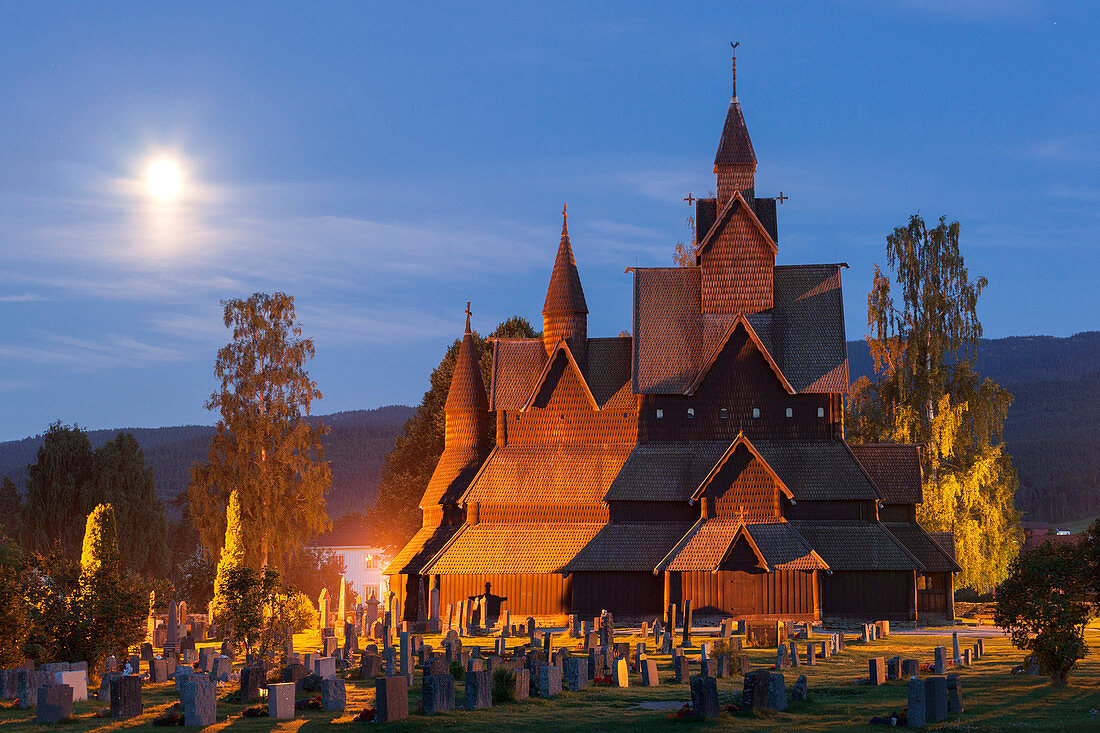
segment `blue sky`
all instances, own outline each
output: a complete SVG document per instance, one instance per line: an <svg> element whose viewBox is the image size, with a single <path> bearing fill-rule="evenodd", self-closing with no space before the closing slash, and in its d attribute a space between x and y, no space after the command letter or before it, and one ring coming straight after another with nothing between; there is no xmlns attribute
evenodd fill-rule
<svg viewBox="0 0 1100 733"><path fill-rule="evenodd" d="M0 441L37 433L55 418L95 428L214 421L201 405L212 390L214 353L226 339L218 300L273 289L295 294L300 320L318 345L311 371L325 395L320 412L417 402L445 345L461 332L465 300L473 300L474 326L484 332L516 312L537 323L557 243L563 200L590 310L589 334L613 335L630 325L630 265L668 265L676 240L690 238L683 196L713 191L712 160L729 95L729 41L738 39L738 90L759 161L757 194L790 196L780 210L780 263L844 261L848 338L865 333L865 294L887 233L914 212L959 219L969 270L991 279L979 309L988 336L1066 334L1100 328L1096 283L1100 275L1100 63L1094 50L1100 12L1095 4L912 0L907 2L769 3L421 3L185 3L0 3ZM153 205L141 184L145 169L157 156L170 156L184 167L183 197L169 207Z"/></svg>

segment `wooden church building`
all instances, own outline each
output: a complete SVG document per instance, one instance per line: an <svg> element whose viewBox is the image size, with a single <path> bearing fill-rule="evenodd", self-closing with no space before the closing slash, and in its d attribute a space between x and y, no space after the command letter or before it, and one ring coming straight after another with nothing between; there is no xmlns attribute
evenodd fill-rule
<svg viewBox="0 0 1100 733"><path fill-rule="evenodd" d="M439 585L442 606L482 594L487 582L514 616L594 615L606 608L621 617L659 615L668 603L690 599L697 614L776 619L879 618L902 620L953 617L951 536L933 538L916 523L915 508L923 499L918 448L911 445L850 445L844 440L843 396L849 389L840 264L776 265L779 239L775 198L755 196L757 161L735 90L722 128L714 163L717 197L695 200L694 267L634 268L632 336L589 337L588 310L567 227L564 222L543 309L542 338L494 340L491 386L485 392L468 318L446 405L445 449L422 500L423 526L386 569L408 621L416 620L424 589Z"/></svg>

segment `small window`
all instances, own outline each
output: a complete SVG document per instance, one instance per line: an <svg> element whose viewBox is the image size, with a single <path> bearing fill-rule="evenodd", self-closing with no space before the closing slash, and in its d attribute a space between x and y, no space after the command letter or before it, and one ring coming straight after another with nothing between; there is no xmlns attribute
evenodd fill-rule
<svg viewBox="0 0 1100 733"><path fill-rule="evenodd" d="M817 410L817 414L818 418L824 418L825 414L825 411L823 407L818 407Z"/></svg>
<svg viewBox="0 0 1100 733"><path fill-rule="evenodd" d="M789 407L785 409L785 415L788 419L793 417L793 409Z"/></svg>
<svg viewBox="0 0 1100 733"><path fill-rule="evenodd" d="M761 412L760 413L760 408L756 407L752 407L752 416L755 420L756 419L760 418Z"/></svg>
<svg viewBox="0 0 1100 733"><path fill-rule="evenodd" d="M687 414L688 418L693 418L695 417L695 413L694 408L687 408Z"/></svg>
<svg viewBox="0 0 1100 733"><path fill-rule="evenodd" d="M656 412L656 419L663 419L664 415L664 413L663 409L657 407Z"/></svg>
<svg viewBox="0 0 1100 733"><path fill-rule="evenodd" d="M728 419L729 417L729 413L728 408L722 407L724 408L720 408L720 419Z"/></svg>
<svg viewBox="0 0 1100 733"><path fill-rule="evenodd" d="M366 555L364 558L364 570L370 570L375 569L376 565L375 556L371 555Z"/></svg>

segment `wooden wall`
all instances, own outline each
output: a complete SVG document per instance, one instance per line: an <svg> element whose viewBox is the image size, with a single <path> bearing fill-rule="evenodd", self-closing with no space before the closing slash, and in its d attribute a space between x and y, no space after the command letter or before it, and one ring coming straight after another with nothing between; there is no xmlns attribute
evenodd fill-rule
<svg viewBox="0 0 1100 733"><path fill-rule="evenodd" d="M821 608L823 616L828 617L901 620L911 620L916 618L916 575L914 571L860 571L856 572L835 572L831 575L823 575L821 579Z"/></svg>
<svg viewBox="0 0 1100 733"><path fill-rule="evenodd" d="M440 614L445 616L447 603L456 603L483 594L485 583L491 583L491 593L505 597L502 608L510 611L513 618L520 617L553 615L570 613L573 585L572 576L564 577L559 574L457 574L439 576L441 580Z"/></svg>
<svg viewBox="0 0 1100 733"><path fill-rule="evenodd" d="M734 571L673 573L670 584L670 600L682 607L683 600L691 598L694 612L704 614L722 614L745 618L818 619L817 586L814 571L777 570L769 573L753 573Z"/></svg>
<svg viewBox="0 0 1100 733"><path fill-rule="evenodd" d="M661 577L650 572L612 572L608 573L573 573L573 612L586 616L598 615L602 609L609 610L616 616L660 615L663 607L663 581Z"/></svg>

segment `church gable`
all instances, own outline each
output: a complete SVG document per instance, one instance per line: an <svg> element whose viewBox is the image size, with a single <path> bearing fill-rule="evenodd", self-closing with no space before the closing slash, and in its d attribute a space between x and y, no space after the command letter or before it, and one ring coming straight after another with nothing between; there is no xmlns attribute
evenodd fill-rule
<svg viewBox="0 0 1100 733"><path fill-rule="evenodd" d="M553 354L528 406L540 409L568 410L587 409L597 410L598 406L576 363L572 358L567 346L563 342Z"/></svg>
<svg viewBox="0 0 1100 733"><path fill-rule="evenodd" d="M780 493L789 496L789 492L771 469L745 439L739 439L701 485L694 498L705 501L703 510L706 516L749 522L760 522L778 519L781 515Z"/></svg>
<svg viewBox="0 0 1100 733"><path fill-rule="evenodd" d="M719 314L756 313L770 309L773 304L773 272L775 264L776 246L770 235L740 193L737 193L719 216L718 221L700 244L697 255L702 274L701 303L703 313Z"/></svg>

